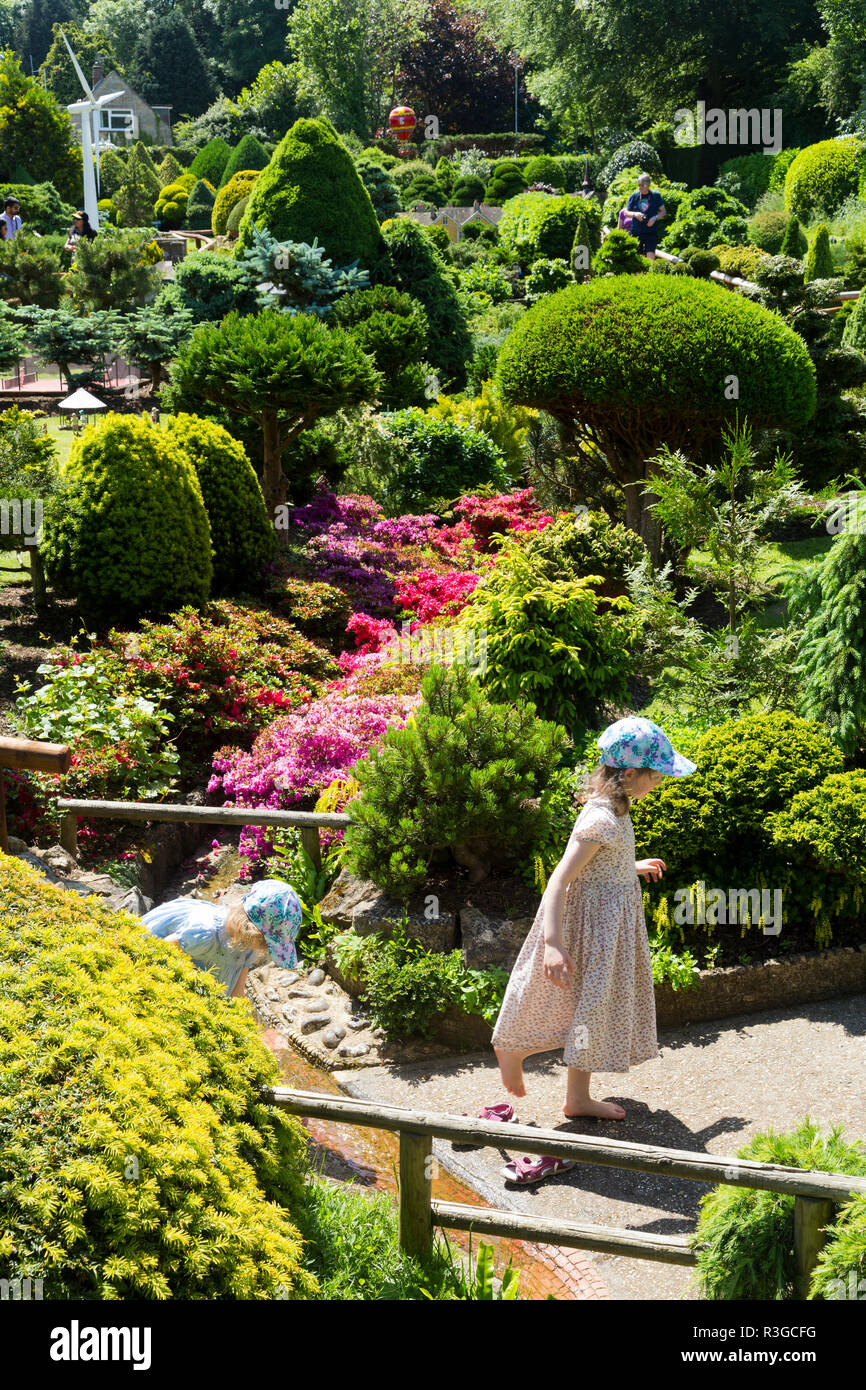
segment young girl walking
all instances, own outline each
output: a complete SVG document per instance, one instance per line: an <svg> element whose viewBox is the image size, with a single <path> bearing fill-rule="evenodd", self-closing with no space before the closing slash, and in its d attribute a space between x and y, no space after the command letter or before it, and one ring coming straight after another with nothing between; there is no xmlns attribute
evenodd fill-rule
<svg viewBox="0 0 866 1390"><path fill-rule="evenodd" d="M153 909L141 919L143 925L154 935L177 946L190 956L197 968L208 971L221 982L228 997L243 997L248 971L269 958L282 968L293 968L296 963L295 939L302 922L302 906L294 890L281 880L263 880L255 885L235 908L220 907L204 900L185 898L172 900Z"/></svg>
<svg viewBox="0 0 866 1390"><path fill-rule="evenodd" d="M592 1071L621 1072L658 1054L652 972L639 877L657 881L666 869L662 859L635 860L635 841L628 803L649 794L667 776L689 776L696 766L675 751L664 732L648 719L631 717L612 724L597 741L602 757L588 783L588 798L577 819L563 857L551 875L534 922L514 966L492 1038L505 1090L516 1097L524 1097L523 1061L533 1054L562 1049L568 1070L564 1115L624 1119L623 1107L589 1096ZM524 1156L507 1165L504 1174L509 1181L532 1185L573 1165L558 1158ZM513 1119L512 1105L485 1107L485 1118Z"/></svg>

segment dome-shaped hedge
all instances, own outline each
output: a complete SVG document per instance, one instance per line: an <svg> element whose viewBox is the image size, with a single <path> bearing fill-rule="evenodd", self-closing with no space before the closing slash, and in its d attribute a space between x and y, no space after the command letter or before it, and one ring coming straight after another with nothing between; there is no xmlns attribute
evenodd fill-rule
<svg viewBox="0 0 866 1390"><path fill-rule="evenodd" d="M238 235L237 255L253 246L252 226L269 230L277 240L310 243L317 239L334 265L345 265L357 260L361 268L370 270L381 256L383 248L379 225L370 197L348 153L329 120L299 119L280 143L253 188Z"/></svg>
<svg viewBox="0 0 866 1390"><path fill-rule="evenodd" d="M158 194L155 206L155 216L164 229L180 228L186 217L189 196L189 188L179 181L163 187Z"/></svg>
<svg viewBox="0 0 866 1390"><path fill-rule="evenodd" d="M653 174L661 174L663 170L660 158L654 147L642 140L634 140L619 147L601 171L597 181L603 188L608 188L615 177L627 168L636 167L643 171Z"/></svg>
<svg viewBox="0 0 866 1390"><path fill-rule="evenodd" d="M497 227L499 241L506 249L514 252L521 260L530 265L537 259L569 259L577 225L581 215L583 199L575 195L554 196L543 192L527 192L507 200Z"/></svg>
<svg viewBox="0 0 866 1390"><path fill-rule="evenodd" d="M233 593L256 587L264 564L274 551L275 533L270 523L259 481L242 445L219 425L194 415L182 413L167 420L166 427L196 471L210 525L213 547L213 593Z"/></svg>
<svg viewBox="0 0 866 1390"><path fill-rule="evenodd" d="M799 425L809 419L815 408L815 373L802 339L775 314L711 282L688 278L647 275L598 280L563 290L530 309L507 338L499 353L497 379L507 401L545 409L559 418L579 418L613 426L642 415L651 432L653 423L676 414L685 424L719 421L739 411L758 425ZM725 399L730 375L737 376L739 398Z"/></svg>
<svg viewBox="0 0 866 1390"><path fill-rule="evenodd" d="M247 198L259 176L259 170L242 170L237 172L217 192L212 215L212 229L216 235L226 235L228 218L232 211L241 200Z"/></svg>
<svg viewBox="0 0 866 1390"><path fill-rule="evenodd" d="M46 518L44 556L48 574L60 591L77 597L86 614L115 620L143 613L172 611L186 603L200 604L208 598L212 575L210 527L194 467L170 433L154 426L146 418L112 414L88 428L74 445L64 474L65 488Z"/></svg>
<svg viewBox="0 0 866 1390"><path fill-rule="evenodd" d="M241 198L239 202L233 207L227 218L225 233L228 237L236 238L247 207L249 202L249 193Z"/></svg>
<svg viewBox="0 0 866 1390"><path fill-rule="evenodd" d="M864 143L854 136L823 141L803 148L789 166L784 183L785 208L802 219L819 210L831 217L847 198L859 192L864 176Z"/></svg>
<svg viewBox="0 0 866 1390"><path fill-rule="evenodd" d="M232 1300L316 1297L316 1281L304 1270L302 1243L291 1213L303 1200L304 1143L299 1123L262 1103L261 1088L278 1083L278 1070L247 1010L177 948L157 939L127 915L49 884L32 868L0 853L0 1207L5 1277L42 1280L46 1300Z"/></svg>

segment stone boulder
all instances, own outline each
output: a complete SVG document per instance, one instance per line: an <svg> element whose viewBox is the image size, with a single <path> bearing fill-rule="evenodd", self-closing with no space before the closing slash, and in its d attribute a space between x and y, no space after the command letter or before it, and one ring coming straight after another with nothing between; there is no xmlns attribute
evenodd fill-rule
<svg viewBox="0 0 866 1390"><path fill-rule="evenodd" d="M474 907L464 907L460 913L460 924L464 966L473 969L483 969L497 966L510 973L533 922L533 917L522 917L513 920L487 916Z"/></svg>
<svg viewBox="0 0 866 1390"><path fill-rule="evenodd" d="M440 911L434 916L428 916L429 909L408 907L394 900L369 880L360 880L343 869L329 892L320 902L319 907L323 922L336 926L340 931L353 930L358 936L366 936L378 931L389 936L405 917L407 935L420 942L426 949L443 952L453 949L456 945L457 925L455 912Z"/></svg>

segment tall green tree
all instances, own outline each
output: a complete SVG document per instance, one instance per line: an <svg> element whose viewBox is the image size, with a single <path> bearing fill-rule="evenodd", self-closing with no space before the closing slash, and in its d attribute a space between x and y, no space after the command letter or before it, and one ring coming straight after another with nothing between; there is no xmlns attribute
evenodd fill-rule
<svg viewBox="0 0 866 1390"><path fill-rule="evenodd" d="M155 17L140 36L133 53L129 71L131 83L146 101L171 104L175 116L195 116L204 111L215 94L214 83L209 65L189 21L181 11L173 10L166 14Z"/></svg>
<svg viewBox="0 0 866 1390"><path fill-rule="evenodd" d="M117 207L122 224L128 227L139 227L152 224L154 219L154 206L161 187L160 178L146 149L141 141L137 141L130 152L125 165L122 182L112 196Z"/></svg>
<svg viewBox="0 0 866 1390"><path fill-rule="evenodd" d="M43 89L40 83L25 75L21 63L12 49L6 49L0 57L0 182L9 182L17 167L26 168L37 182L44 180L52 182L62 197L77 201L81 195L81 156L76 134L68 114L61 110L54 96Z"/></svg>
<svg viewBox="0 0 866 1390"><path fill-rule="evenodd" d="M102 55L106 72L120 65L108 35L99 30L86 30L78 23L53 24L51 45L40 69L45 75L47 86L62 107L82 99L82 89L61 34L61 28L72 48L87 81L91 79L93 65L97 56Z"/></svg>

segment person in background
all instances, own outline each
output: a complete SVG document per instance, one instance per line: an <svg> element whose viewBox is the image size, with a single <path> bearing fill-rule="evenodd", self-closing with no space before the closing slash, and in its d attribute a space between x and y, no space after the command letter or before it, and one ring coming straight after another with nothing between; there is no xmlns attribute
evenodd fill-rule
<svg viewBox="0 0 866 1390"><path fill-rule="evenodd" d="M71 226L64 249L69 250L74 250L78 242L83 237L89 240L94 239L97 234L90 222L87 213L80 209L75 212L72 228Z"/></svg>
<svg viewBox="0 0 866 1390"><path fill-rule="evenodd" d="M657 223L667 215L661 196L657 191L651 191L651 179L648 173L640 173L638 180L638 188L629 198L626 207L626 213L632 220L631 234L638 239L640 253L651 260L655 260L658 231Z"/></svg>
<svg viewBox="0 0 866 1390"><path fill-rule="evenodd" d="M9 196L4 200L4 215L2 220L4 225L3 238L9 240L14 240L17 234L22 229L22 220L19 214L20 205L16 198Z"/></svg>

